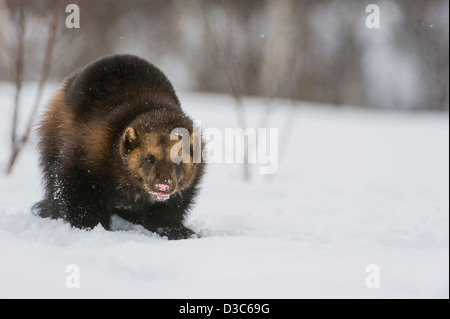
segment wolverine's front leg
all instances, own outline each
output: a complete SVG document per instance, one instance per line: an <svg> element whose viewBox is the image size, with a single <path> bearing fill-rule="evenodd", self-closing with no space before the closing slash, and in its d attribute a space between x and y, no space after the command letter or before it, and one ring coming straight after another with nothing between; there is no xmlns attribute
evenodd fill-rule
<svg viewBox="0 0 450 319"><path fill-rule="evenodd" d="M110 216L106 202L103 198L104 192L97 182L82 170L78 168L71 168L70 172L65 179L61 181L61 185L57 199L60 207L63 207L65 219L73 226L79 228L93 228L100 224L106 229L110 230Z"/></svg>
<svg viewBox="0 0 450 319"><path fill-rule="evenodd" d="M143 220L143 226L150 231L155 232L162 236L166 236L170 240L185 239L192 238L195 232L183 224L185 212L181 209L177 207L170 209L169 207L161 205L155 205L148 208L145 213Z"/></svg>
<svg viewBox="0 0 450 319"><path fill-rule="evenodd" d="M189 228L180 223L181 224L163 227L158 227L156 231L158 234L162 236L166 236L169 240L174 240L185 239L194 238L195 234L195 232Z"/></svg>

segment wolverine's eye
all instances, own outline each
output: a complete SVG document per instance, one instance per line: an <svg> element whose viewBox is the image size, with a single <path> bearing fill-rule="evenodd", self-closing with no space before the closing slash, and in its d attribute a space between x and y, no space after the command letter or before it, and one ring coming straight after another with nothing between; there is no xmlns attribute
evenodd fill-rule
<svg viewBox="0 0 450 319"><path fill-rule="evenodd" d="M146 162L149 162L147 163L153 164L155 161L155 157L152 155L147 155L146 158Z"/></svg>

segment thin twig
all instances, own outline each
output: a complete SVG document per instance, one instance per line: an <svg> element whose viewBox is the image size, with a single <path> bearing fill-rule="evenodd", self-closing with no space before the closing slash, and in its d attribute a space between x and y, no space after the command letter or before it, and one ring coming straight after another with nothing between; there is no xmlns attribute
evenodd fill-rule
<svg viewBox="0 0 450 319"><path fill-rule="evenodd" d="M16 90L14 100L13 118L12 122L11 133L11 147L13 152L16 144L17 134L17 127L19 108L20 97L22 86L23 77L24 61L24 53L25 31L25 17L24 12L23 5L21 0L19 0L17 4L17 9L13 7L14 6L9 6L9 9L15 24L17 31L17 46L16 50L12 50L15 57L15 72L14 79ZM17 10L17 18L15 12Z"/></svg>
<svg viewBox="0 0 450 319"><path fill-rule="evenodd" d="M58 6L59 0L53 0L52 15L49 24L49 28L48 37L46 45L45 53L42 70L38 86L38 90L36 98L34 102L33 108L29 117L25 132L24 133L19 141L16 140L6 173L10 174L20 152L23 148L29 139L33 123L37 113L40 103L43 90L49 74L51 69L52 60L52 56L56 39L59 9Z"/></svg>
<svg viewBox="0 0 450 319"><path fill-rule="evenodd" d="M242 97L238 67L236 63L234 48L233 33L232 9L229 3L225 1L226 5L226 19L225 23L226 35L224 46L219 45L217 31L208 18L206 13L203 9L203 16L206 27L207 36L212 44L214 58L225 75L229 94L233 98L237 114L238 125L245 130L247 127L244 102ZM243 174L244 180L250 180L250 173L248 161L248 141L244 141L244 169Z"/></svg>

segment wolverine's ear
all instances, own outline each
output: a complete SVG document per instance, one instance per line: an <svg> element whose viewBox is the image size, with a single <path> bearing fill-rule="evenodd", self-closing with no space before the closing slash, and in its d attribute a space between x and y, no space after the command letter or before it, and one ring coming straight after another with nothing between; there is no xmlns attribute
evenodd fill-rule
<svg viewBox="0 0 450 319"><path fill-rule="evenodd" d="M128 127L125 131L122 138L125 145L128 151L135 145L138 139L137 135L135 131L132 127Z"/></svg>

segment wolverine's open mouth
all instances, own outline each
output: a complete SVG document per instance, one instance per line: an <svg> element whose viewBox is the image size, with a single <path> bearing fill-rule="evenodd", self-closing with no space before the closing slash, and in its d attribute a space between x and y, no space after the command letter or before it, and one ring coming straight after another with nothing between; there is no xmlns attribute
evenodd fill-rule
<svg viewBox="0 0 450 319"><path fill-rule="evenodd" d="M169 199L171 194L164 193L160 192L157 192L151 191L147 185L144 185L144 188L147 193L156 200L159 201L164 201L168 199Z"/></svg>
<svg viewBox="0 0 450 319"><path fill-rule="evenodd" d="M149 194L155 198L156 200L160 201L164 201L170 198L170 194L160 193L153 192L149 192Z"/></svg>

